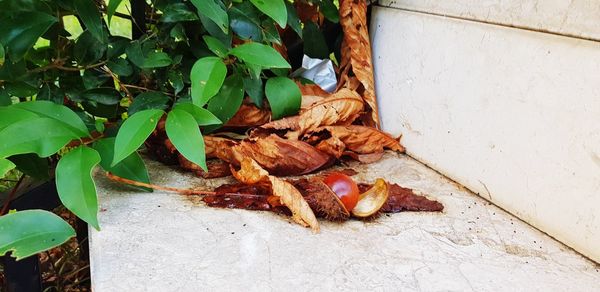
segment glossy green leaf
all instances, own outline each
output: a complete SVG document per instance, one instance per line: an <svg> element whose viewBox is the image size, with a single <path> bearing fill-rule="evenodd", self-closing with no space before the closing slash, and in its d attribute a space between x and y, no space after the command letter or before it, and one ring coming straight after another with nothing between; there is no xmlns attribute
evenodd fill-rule
<svg viewBox="0 0 600 292"><path fill-rule="evenodd" d="M329 49L326 42L325 38L320 30L317 25L312 22L307 22L304 26L303 32L304 40L304 54L312 58L326 59L329 58Z"/></svg>
<svg viewBox="0 0 600 292"><path fill-rule="evenodd" d="M4 177L8 172L16 167L16 166L13 162L9 160L4 158L0 158L0 178L4 178Z"/></svg>
<svg viewBox="0 0 600 292"><path fill-rule="evenodd" d="M40 89L36 97L36 101L41 101L45 100L53 102L57 104L63 104L65 95L62 89L63 88L58 88L55 84L51 83L44 83Z"/></svg>
<svg viewBox="0 0 600 292"><path fill-rule="evenodd" d="M229 24L229 20L228 15L224 8L218 4L215 0L191 0L192 4L197 8L199 14L201 14L208 18L218 25L218 26L226 35L228 32Z"/></svg>
<svg viewBox="0 0 600 292"><path fill-rule="evenodd" d="M0 88L0 106L5 106L10 105L12 104L12 100L11 98L5 90L1 90Z"/></svg>
<svg viewBox="0 0 600 292"><path fill-rule="evenodd" d="M98 63L108 48L107 44L100 41L89 31L84 31L79 37L76 42L73 51L73 56L77 63L81 65L88 65Z"/></svg>
<svg viewBox="0 0 600 292"><path fill-rule="evenodd" d="M93 169L101 160L100 156L96 150L86 146L79 146L61 157L56 168L56 186L59 197L64 206L84 221L93 226L95 229L100 230L97 216L98 210L98 204L95 185L91 174Z"/></svg>
<svg viewBox="0 0 600 292"><path fill-rule="evenodd" d="M187 112L182 110L174 109L167 115L166 126L166 132L168 137L175 147L185 158L201 167L204 171L208 171L206 164L204 141L195 118Z"/></svg>
<svg viewBox="0 0 600 292"><path fill-rule="evenodd" d="M208 35L204 35L203 38L209 49L212 52L217 56L221 58L225 58L227 55L228 50L226 46L218 39Z"/></svg>
<svg viewBox="0 0 600 292"><path fill-rule="evenodd" d="M199 106L203 106L205 104L218 92L222 85L227 73L227 68L221 59L216 57L205 57L196 61L191 70L190 78L191 80L191 92L193 103Z"/></svg>
<svg viewBox="0 0 600 292"><path fill-rule="evenodd" d="M163 110L167 108L167 104L170 100L168 96L161 92L153 91L147 91L149 92L144 92L136 96L130 106L129 105L128 113L130 116L142 110L153 109L159 109Z"/></svg>
<svg viewBox="0 0 600 292"><path fill-rule="evenodd" d="M115 144L114 157L111 165L115 165L135 151L140 147L156 127L157 124L164 112L162 110L154 109L149 109L138 112L125 120L118 132L116 137Z"/></svg>
<svg viewBox="0 0 600 292"><path fill-rule="evenodd" d="M3 85L6 91L9 95L24 98L30 97L34 95L38 92L38 88L37 87L22 81L18 81L14 82L7 82Z"/></svg>
<svg viewBox="0 0 600 292"><path fill-rule="evenodd" d="M81 97L85 100L97 103L104 105L114 105L118 104L121 99L121 95L114 88L108 87L104 87L100 88L95 88L87 90L81 93Z"/></svg>
<svg viewBox="0 0 600 292"><path fill-rule="evenodd" d="M280 27L285 28L287 23L287 12L285 4L285 0L251 0L249 1L261 11L277 22Z"/></svg>
<svg viewBox="0 0 600 292"><path fill-rule="evenodd" d="M42 157L47 157L55 153L72 140L78 139L78 135L74 133L62 123L50 118L39 117L37 118L21 120L6 127L0 131L0 157L6 157L18 154L35 153Z"/></svg>
<svg viewBox="0 0 600 292"><path fill-rule="evenodd" d="M42 210L26 210L5 215L0 217L0 255L4 255L8 252L12 252L11 256L19 260L60 245L64 243L69 239L75 236L75 230L66 222L54 213Z"/></svg>
<svg viewBox="0 0 600 292"><path fill-rule="evenodd" d="M332 0L320 0L319 2L320 10L326 18L330 21L334 23L338 23L339 21L339 13L338 9L335 5Z"/></svg>
<svg viewBox="0 0 600 292"><path fill-rule="evenodd" d="M111 60L106 64L111 71L115 74L120 77L125 77L129 76L133 74L133 69L131 65L126 59L121 58L117 58L112 60Z"/></svg>
<svg viewBox="0 0 600 292"><path fill-rule="evenodd" d="M108 20L109 25L110 25L112 17L113 17L118 7L122 1L123 0L108 0L107 14Z"/></svg>
<svg viewBox="0 0 600 292"><path fill-rule="evenodd" d="M103 23L102 16L98 8L93 0L74 0L73 3L78 14L81 20L87 29L98 41L102 43L106 43L107 37L103 28Z"/></svg>
<svg viewBox="0 0 600 292"><path fill-rule="evenodd" d="M234 5L229 9L230 25L231 29L242 39L247 39L252 40L258 42L262 42L262 30L260 24L260 14L252 4L248 2L243 2L238 5Z"/></svg>
<svg viewBox="0 0 600 292"><path fill-rule="evenodd" d="M57 104L49 101L32 101L30 102L23 102L12 105L12 107L29 111L43 117L51 118L62 123L64 127L68 128L81 137L85 136L89 136L89 132L84 123L78 115L66 106Z"/></svg>
<svg viewBox="0 0 600 292"><path fill-rule="evenodd" d="M274 77L267 80L265 91L270 106L272 111L273 119L279 119L285 116L296 114L299 111L302 97L301 92L296 83L292 80L286 77Z"/></svg>
<svg viewBox="0 0 600 292"><path fill-rule="evenodd" d="M197 106L191 103L180 103L175 106L174 109L184 111L188 113L194 117L196 121L199 126L218 125L222 123L219 118L209 111L203 108Z"/></svg>
<svg viewBox="0 0 600 292"><path fill-rule="evenodd" d="M149 175L146 167L140 155L136 152L134 152L118 163L114 166L110 166L114 155L114 150L115 138L111 137L99 140L94 143L92 147L98 152L101 158L100 165L104 170L116 175L124 178L146 183L150 183ZM131 187L145 191L152 192L152 189L148 188L131 186Z"/></svg>
<svg viewBox="0 0 600 292"><path fill-rule="evenodd" d="M29 111L24 110L12 107L0 107L0 131L6 127L15 123L22 120L39 118L37 117L39 116Z"/></svg>
<svg viewBox="0 0 600 292"><path fill-rule="evenodd" d="M158 51L153 51L148 54L145 59L142 67L140 68L156 68L165 67L170 65L174 62L173 61L167 53Z"/></svg>
<svg viewBox="0 0 600 292"><path fill-rule="evenodd" d="M263 104L264 96L264 85L262 79L258 78L247 77L243 79L244 89L254 104L262 108Z"/></svg>
<svg viewBox="0 0 600 292"><path fill-rule="evenodd" d="M291 68L290 64L273 48L269 46L258 43L252 42L250 43L242 44L230 50L230 54L235 56L245 62L264 67L269 68Z"/></svg>
<svg viewBox="0 0 600 292"><path fill-rule="evenodd" d="M47 158L41 158L35 154L31 153L25 154L14 155L8 158L11 161L15 164L17 169L26 175L41 181L45 181L50 178L49 171L49 166Z"/></svg>
<svg viewBox="0 0 600 292"><path fill-rule="evenodd" d="M292 3L286 2L287 15L288 15L287 19L287 23L298 35L301 39L303 37L302 30L302 23L299 18L297 14L297 12Z"/></svg>
<svg viewBox="0 0 600 292"><path fill-rule="evenodd" d="M5 60L5 52L4 47L1 42L0 45L0 67L4 64Z"/></svg>
<svg viewBox="0 0 600 292"><path fill-rule="evenodd" d="M264 20L262 24L263 30L262 28L263 38L264 40L273 43L277 44L281 44L282 41L280 36L279 31L275 24L272 21L268 20Z"/></svg>
<svg viewBox="0 0 600 292"><path fill-rule="evenodd" d="M244 95L243 82L241 77L235 74L227 78L218 94L212 98L208 105L208 110L218 117L220 121L224 124L233 117L241 105ZM209 131L218 128L217 125L205 128Z"/></svg>
<svg viewBox="0 0 600 292"><path fill-rule="evenodd" d="M161 20L162 22L169 23L187 21L191 21L198 20L197 14L193 11L189 9L188 5L184 3L172 3L165 8L162 15Z"/></svg>
<svg viewBox="0 0 600 292"><path fill-rule="evenodd" d="M171 86L173 87L175 95L179 94L184 88L185 84L184 86L183 76L182 72L177 70L169 70L168 74L168 80Z"/></svg>
<svg viewBox="0 0 600 292"><path fill-rule="evenodd" d="M10 14L0 19L0 43L4 44L5 48L5 54L8 55L13 63L21 60L26 53L37 41L57 20L55 17L46 13L35 11L23 11Z"/></svg>

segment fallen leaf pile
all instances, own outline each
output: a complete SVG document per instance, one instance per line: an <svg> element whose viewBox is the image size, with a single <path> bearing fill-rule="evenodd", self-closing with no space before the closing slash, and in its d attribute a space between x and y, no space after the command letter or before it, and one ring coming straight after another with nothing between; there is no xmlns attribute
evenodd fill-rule
<svg viewBox="0 0 600 292"><path fill-rule="evenodd" d="M400 186L379 180L373 185L359 184L361 196L357 206L352 210L346 210L332 190L324 184L321 176L286 180L277 176L297 176L312 173L331 166L344 157L370 164L380 159L386 149L401 153L405 151L399 140L379 130L379 120L376 101L370 45L366 19L367 7L365 0L341 0L340 5L340 23L344 34L342 44L340 65L337 69L339 82L336 91L330 95L315 84L298 84L303 97L300 111L297 115L271 121L271 112L267 104L259 108L246 99L236 114L224 126L221 131L204 137L205 142L208 171L204 171L178 153L165 134L165 124L162 120L146 143L162 162L176 164L204 178L212 178L232 175L241 183L232 185L224 185L216 189L214 194L204 196L203 201L209 206L216 207L271 211L291 215L294 221L315 231L319 230L318 217L336 221L343 221L352 217L361 218L371 217L381 212L420 211L441 211L443 206ZM316 5L295 1L301 19L321 23L325 19ZM285 53L286 48L282 46L278 50Z"/></svg>

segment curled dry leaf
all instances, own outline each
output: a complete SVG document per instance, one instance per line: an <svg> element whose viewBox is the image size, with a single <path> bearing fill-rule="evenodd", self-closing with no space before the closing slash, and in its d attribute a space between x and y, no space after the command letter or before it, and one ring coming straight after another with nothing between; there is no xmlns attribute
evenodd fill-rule
<svg viewBox="0 0 600 292"><path fill-rule="evenodd" d="M364 107L362 99L356 92L347 89L343 89L328 97L315 103L301 112L299 115L271 122L266 124L261 127L263 129L271 129L278 130L287 129L297 131L301 134L312 131L321 126L344 124L351 124L360 114Z"/></svg>
<svg viewBox="0 0 600 292"><path fill-rule="evenodd" d="M212 159L207 161L207 166L208 172L205 172L201 167L185 158L182 154L178 154L178 161L180 166L184 169L192 172L196 175L200 177L208 179L215 178L225 177L231 175L230 171L229 164L221 160L217 159Z"/></svg>
<svg viewBox="0 0 600 292"><path fill-rule="evenodd" d="M236 113L225 125L225 127L234 128L247 128L256 127L264 124L269 122L271 118L271 111L265 108L258 108L257 106L245 102Z"/></svg>
<svg viewBox="0 0 600 292"><path fill-rule="evenodd" d="M374 84L372 57L367 22L367 7L366 0L341 0L339 9L340 15L340 22L344 35L342 49L343 57L341 61L341 65L347 65L341 71L348 70L347 61L349 54L350 63L352 71L363 86L363 90L360 92L363 98L368 105L370 113L367 125L379 127L379 121Z"/></svg>
<svg viewBox="0 0 600 292"><path fill-rule="evenodd" d="M377 213L381 209L388 199L389 193L388 186L386 182L382 179L377 179L374 185L370 189L363 193L359 195L359 200L357 204L352 210L352 215L359 218L366 218L371 216Z"/></svg>
<svg viewBox="0 0 600 292"><path fill-rule="evenodd" d="M264 137L247 139L243 141L238 145L232 148L233 154L236 161L241 161L247 158L251 158L271 173L285 176L306 174L314 171L332 163L333 161L329 156L306 143L298 140L292 140L284 139L274 134Z"/></svg>
<svg viewBox="0 0 600 292"><path fill-rule="evenodd" d="M392 137L388 134L374 128L363 126L351 125L349 126L328 126L317 129L319 130L325 130L329 132L331 136L336 137L344 143L347 150L355 152L359 154L370 154L383 152L384 148L385 148L400 152L404 152L404 147L400 144L399 140Z"/></svg>
<svg viewBox="0 0 600 292"><path fill-rule="evenodd" d="M229 163L236 163L237 162L234 157L233 147L239 144L239 142L235 140L221 137L206 135L204 138L206 158L218 158L223 160Z"/></svg>
<svg viewBox="0 0 600 292"><path fill-rule="evenodd" d="M333 136L326 139L322 140L315 145L315 148L336 158L340 158L344 153L345 147L345 145L341 140L334 136Z"/></svg>
<svg viewBox="0 0 600 292"><path fill-rule="evenodd" d="M274 176L270 176L267 171L260 167L260 166L257 162L250 158L247 157L240 161L241 168L238 172L232 169L233 176L241 182L248 184L256 184L268 182L271 186L273 195L279 197L281 204L287 207L292 213L293 220L303 226L310 226L313 231L318 232L319 230L319 224L314 213L308 204L304 199L302 195L292 184Z"/></svg>
<svg viewBox="0 0 600 292"><path fill-rule="evenodd" d="M344 151L342 155L347 156L355 160L365 164L373 163L378 161L383 157L384 153L385 152L377 152L366 154L359 154L354 152L348 151Z"/></svg>

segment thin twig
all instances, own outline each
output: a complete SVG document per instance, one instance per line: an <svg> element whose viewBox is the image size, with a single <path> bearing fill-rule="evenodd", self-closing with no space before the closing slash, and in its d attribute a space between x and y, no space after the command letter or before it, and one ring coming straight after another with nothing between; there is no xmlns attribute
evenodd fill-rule
<svg viewBox="0 0 600 292"><path fill-rule="evenodd" d="M118 76L111 71L108 67L109 66L103 66L102 69L103 70L108 73L112 77L113 81L117 83L121 89L121 90L125 92L130 102L133 102L133 97L125 85L119 80Z"/></svg>
<svg viewBox="0 0 600 292"><path fill-rule="evenodd" d="M160 92L166 95L174 97L176 95L167 92L159 91L144 87L135 85L127 84L123 84L124 87L141 90L146 91L151 91Z"/></svg>
<svg viewBox="0 0 600 292"><path fill-rule="evenodd" d="M15 194L22 182L25 176L24 174L22 175L21 175L15 186L14 186L6 200L2 209L0 212L0 216L5 215L8 211L9 205Z"/></svg>
<svg viewBox="0 0 600 292"><path fill-rule="evenodd" d="M104 65L108 62L107 61L103 61L98 63L86 66L78 67L68 67L64 66L61 64L62 60L59 60L46 66L40 67L29 71L29 73L37 73L53 69L63 70L64 71L77 72L83 70L91 69L99 67Z"/></svg>
<svg viewBox="0 0 600 292"><path fill-rule="evenodd" d="M151 184L145 183L124 178L115 175L108 172L106 172L106 176L110 179L114 181L136 186L140 187L151 188L151 189L167 191L174 192L186 195L216 195L216 192L203 190L184 189L171 187L162 186Z"/></svg>

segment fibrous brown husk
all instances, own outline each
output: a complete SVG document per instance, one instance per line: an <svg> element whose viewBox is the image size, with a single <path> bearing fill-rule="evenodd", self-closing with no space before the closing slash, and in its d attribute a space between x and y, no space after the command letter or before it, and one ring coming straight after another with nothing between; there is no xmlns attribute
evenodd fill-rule
<svg viewBox="0 0 600 292"><path fill-rule="evenodd" d="M245 157L240 163L241 169L238 171L232 169L232 173L236 179L243 183L252 185L257 184L266 183L270 184L273 195L279 197L281 204L287 207L292 213L292 219L299 224L306 227L310 227L315 232L319 231L319 224L312 210L301 194L292 184L277 177L269 175L267 171L261 168L259 164L251 158Z"/></svg>
<svg viewBox="0 0 600 292"><path fill-rule="evenodd" d="M352 72L361 83L363 88L359 92L369 107L369 113L368 118L364 119L367 125L379 128L379 118L378 116L373 73L372 56L367 24L367 7L366 0L340 0L340 5L339 9L340 15L340 22L344 34L342 48L342 59L340 63L342 74L341 82L345 82L349 81L345 77L349 74L350 66Z"/></svg>

